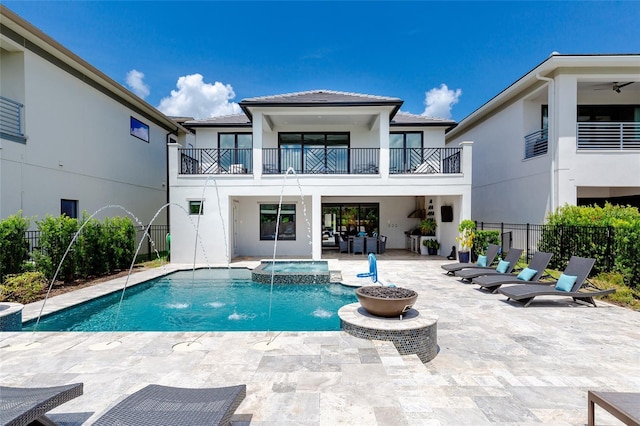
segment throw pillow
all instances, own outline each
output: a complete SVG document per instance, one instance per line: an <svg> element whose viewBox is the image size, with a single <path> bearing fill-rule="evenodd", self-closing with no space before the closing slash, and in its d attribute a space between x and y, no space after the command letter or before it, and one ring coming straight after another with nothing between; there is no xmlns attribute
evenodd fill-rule
<svg viewBox="0 0 640 426"><path fill-rule="evenodd" d="M479 255L477 261L477 265L481 267L486 267L487 265L487 257L483 255Z"/></svg>
<svg viewBox="0 0 640 426"><path fill-rule="evenodd" d="M577 278L577 276L573 276L562 274L561 275L557 282L555 286L556 289L560 291L570 292Z"/></svg>
<svg viewBox="0 0 640 426"><path fill-rule="evenodd" d="M500 273L505 273L507 270L510 264L511 263L503 260L500 260L500 261L496 269L497 272Z"/></svg>
<svg viewBox="0 0 640 426"><path fill-rule="evenodd" d="M526 281L530 281L537 272L538 271L525 267L517 276L516 278L520 280Z"/></svg>

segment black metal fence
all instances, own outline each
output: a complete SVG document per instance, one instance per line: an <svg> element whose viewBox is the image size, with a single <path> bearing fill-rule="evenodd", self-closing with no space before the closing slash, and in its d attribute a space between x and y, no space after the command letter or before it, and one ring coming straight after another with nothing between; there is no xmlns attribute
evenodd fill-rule
<svg viewBox="0 0 640 426"><path fill-rule="evenodd" d="M136 234L135 249L140 245L140 251L138 254L138 259L154 259L159 255L169 251L169 245L167 236L169 233L169 225L150 225L148 231L148 235L144 235L148 226L135 226ZM30 254L36 251L40 250L39 243L40 235L40 231L36 230L30 230L25 232L25 238L29 245L29 252ZM144 242L140 243L144 236Z"/></svg>
<svg viewBox="0 0 640 426"><path fill-rule="evenodd" d="M615 261L615 228L606 226L579 226L520 224L476 222L476 229L481 230L500 230L502 245L505 250L511 247L522 248L529 261L535 252L542 251L554 253L550 266L562 270L572 255L596 258L595 271L612 271Z"/></svg>

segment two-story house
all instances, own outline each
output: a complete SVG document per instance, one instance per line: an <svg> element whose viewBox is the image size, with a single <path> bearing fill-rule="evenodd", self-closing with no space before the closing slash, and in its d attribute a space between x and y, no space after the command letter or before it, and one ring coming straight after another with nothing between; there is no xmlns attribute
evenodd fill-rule
<svg viewBox="0 0 640 426"><path fill-rule="evenodd" d="M640 54L598 55L563 55L554 53L545 60L464 119L446 135L447 146L455 147L462 140L474 140L472 194L472 217L477 221L542 224L547 214L564 205L602 204L606 201L618 204L640 206Z"/></svg>
<svg viewBox="0 0 640 426"><path fill-rule="evenodd" d="M455 126L455 122L402 113L400 109L403 101L398 98L322 90L246 99L240 102L243 114L184 122L184 126L196 134L193 143L187 146L172 144L169 148L169 163L172 243L172 260L178 262L200 262L221 263L241 256L276 257L302 257L320 259L324 250L338 249L347 235L385 236L386 248L415 249L406 233L417 227L421 219L431 217L438 223L436 234L446 255L455 241L459 220L470 217L472 143L445 146L445 131ZM364 251L376 251L369 246Z"/></svg>
<svg viewBox="0 0 640 426"><path fill-rule="evenodd" d="M48 215L57 216L64 213L71 217L80 217L83 210L90 214L107 205L121 205L146 225L167 201L167 142L184 138L185 130L155 108L5 7L0 4L0 219L22 211L24 216L38 220ZM128 215L119 208L104 209L99 217ZM156 224L165 224L168 216L163 213L156 220Z"/></svg>

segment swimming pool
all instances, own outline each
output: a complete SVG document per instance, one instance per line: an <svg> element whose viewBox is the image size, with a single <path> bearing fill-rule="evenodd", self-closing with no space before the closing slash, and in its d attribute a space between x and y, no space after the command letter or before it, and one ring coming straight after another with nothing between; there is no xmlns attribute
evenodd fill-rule
<svg viewBox="0 0 640 426"><path fill-rule="evenodd" d="M113 327L121 295L120 291L44 317L40 320L37 331L268 331L331 331L340 330L340 322L337 312L340 307L357 301L354 289L340 284L295 285L289 284L274 284L272 294L271 313L269 317L270 285L251 282L251 270L227 268L176 272L126 289L117 324ZM23 324L23 331L32 331L35 324L35 320Z"/></svg>

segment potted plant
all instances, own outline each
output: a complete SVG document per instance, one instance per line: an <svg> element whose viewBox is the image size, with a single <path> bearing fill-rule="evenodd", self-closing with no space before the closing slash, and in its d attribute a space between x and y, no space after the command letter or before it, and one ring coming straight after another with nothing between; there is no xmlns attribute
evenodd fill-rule
<svg viewBox="0 0 640 426"><path fill-rule="evenodd" d="M426 246L429 255L437 255L438 250L440 246L439 242L435 239L428 239L423 241L423 245Z"/></svg>
<svg viewBox="0 0 640 426"><path fill-rule="evenodd" d="M469 219L464 219L459 225L458 230L460 234L455 240L460 243L460 248L458 252L458 258L461 263L468 263L470 256L470 251L473 244L473 239L476 226L474 221Z"/></svg>
<svg viewBox="0 0 640 426"><path fill-rule="evenodd" d="M425 236L435 236L435 232L437 227L437 223L435 219L432 218L422 219L419 225L420 230L422 235Z"/></svg>

